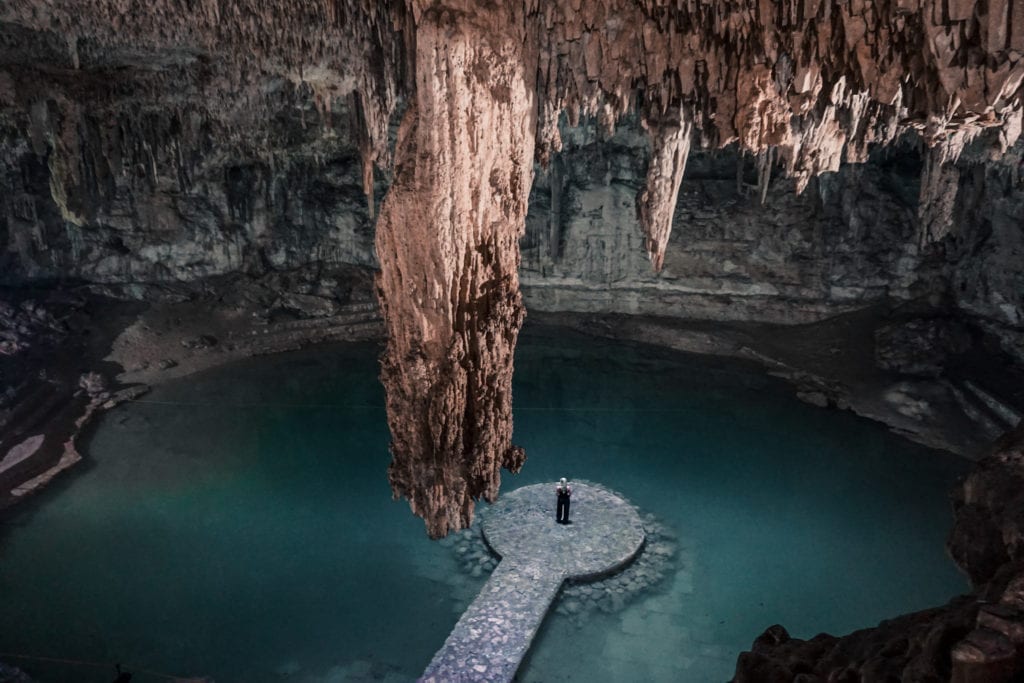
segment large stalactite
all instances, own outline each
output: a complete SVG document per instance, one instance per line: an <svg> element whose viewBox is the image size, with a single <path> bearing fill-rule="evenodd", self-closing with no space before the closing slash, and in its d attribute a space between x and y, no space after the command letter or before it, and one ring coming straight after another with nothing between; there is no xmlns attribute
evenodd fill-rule
<svg viewBox="0 0 1024 683"><path fill-rule="evenodd" d="M645 237L645 245L654 270L661 270L670 234L679 191L689 154L693 130L690 118L683 112L669 118L656 121L644 121L652 139L652 152L644 187L637 196L637 209L640 225Z"/></svg>
<svg viewBox="0 0 1024 683"><path fill-rule="evenodd" d="M417 9L415 37L415 94L401 124L395 159L395 178L380 213L376 240L381 269L378 286L389 337L380 373L387 393L387 413L393 439L389 478L395 494L407 496L414 512L424 517L431 537L441 536L471 523L475 498L496 499L502 466L517 472L526 456L512 444L511 390L513 350L525 314L518 285L519 239L523 233L529 189L532 183L535 121L534 86L535 65L523 51L524 13L505 10L499 5L467 16L454 8Z"/></svg>

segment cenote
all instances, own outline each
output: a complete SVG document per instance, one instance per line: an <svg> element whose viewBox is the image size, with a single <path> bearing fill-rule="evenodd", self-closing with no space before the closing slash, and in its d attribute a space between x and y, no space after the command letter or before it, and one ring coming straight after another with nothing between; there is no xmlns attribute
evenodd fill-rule
<svg viewBox="0 0 1024 683"><path fill-rule="evenodd" d="M374 344L324 347L243 362L161 386L142 400L106 413L88 446L88 463L6 518L0 543L0 650L7 653L106 663L102 668L10 658L41 681L110 681L117 660L135 667L137 681L157 680L150 672L233 681L406 681L418 676L485 579L461 572L448 545L430 541L404 501L392 501L386 478L388 438ZM520 476L504 476L505 489L565 476L601 482L619 491L674 530L687 557L666 579L613 614L594 613L582 623L551 613L518 677L524 681L723 681L731 678L737 654L767 627L780 622L796 637L845 632L874 625L885 617L942 603L967 587L942 548L951 521L947 493L969 463L909 443L851 413L817 409L795 400L789 387L746 365L528 328L517 350L515 396L516 441L530 456Z"/></svg>

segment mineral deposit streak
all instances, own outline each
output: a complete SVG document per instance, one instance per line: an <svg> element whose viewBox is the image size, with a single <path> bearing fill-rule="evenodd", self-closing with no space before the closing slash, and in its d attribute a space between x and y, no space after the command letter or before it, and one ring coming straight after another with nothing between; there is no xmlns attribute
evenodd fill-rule
<svg viewBox="0 0 1024 683"><path fill-rule="evenodd" d="M527 486L505 495L489 512L481 527L486 543L503 559L419 679L425 683L463 681L511 682L551 604L565 580L591 580L612 574L629 564L642 549L646 535L638 513L628 502L601 487L579 484L573 486L572 522L565 526L555 522L555 483Z"/></svg>

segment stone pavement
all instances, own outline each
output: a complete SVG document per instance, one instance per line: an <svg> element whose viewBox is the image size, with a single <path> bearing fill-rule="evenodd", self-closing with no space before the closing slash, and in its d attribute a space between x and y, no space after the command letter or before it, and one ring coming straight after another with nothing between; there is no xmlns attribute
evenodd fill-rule
<svg viewBox="0 0 1024 683"><path fill-rule="evenodd" d="M426 683L453 683L475 681L510 682L564 580L591 580L616 572L630 563L644 545L645 532L639 515L629 503L606 490L584 484L574 484L569 526L555 523L555 483L526 486L504 495L488 512L481 528L487 544L503 559L428 666L420 680Z"/></svg>

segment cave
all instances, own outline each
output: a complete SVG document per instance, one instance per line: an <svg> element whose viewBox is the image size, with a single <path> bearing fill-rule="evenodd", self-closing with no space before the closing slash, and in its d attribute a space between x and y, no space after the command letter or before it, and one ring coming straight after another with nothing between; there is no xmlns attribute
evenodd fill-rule
<svg viewBox="0 0 1024 683"><path fill-rule="evenodd" d="M6 0L0 4L0 605L0 681L662 681L1015 681L1024 677L1024 6L1021 0L571 0L151 0Z"/></svg>

